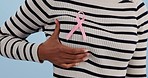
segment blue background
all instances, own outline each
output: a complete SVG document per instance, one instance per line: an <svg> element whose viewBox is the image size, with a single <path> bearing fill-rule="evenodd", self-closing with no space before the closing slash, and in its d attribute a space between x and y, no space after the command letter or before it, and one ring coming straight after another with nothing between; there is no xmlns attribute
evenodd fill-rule
<svg viewBox="0 0 148 78"><path fill-rule="evenodd" d="M52 75L53 70L52 65L51 63L47 62L47 61L42 64L38 63L22 61L16 60L5 58L0 56L0 78L53 78ZM16 11L19 7L24 1L25 0L2 0L0 3L0 26L2 26L2 25L8 18L14 14L15 14ZM45 37L43 33L42 32L38 32L38 33L33 34L27 38L30 42L40 43L44 41L45 41L46 38ZM145 2L148 8L148 1L145 0ZM147 74L148 72L148 66L147 68ZM148 58L147 59L147 65L148 63ZM148 57L148 52L147 51L147 55ZM39 39L36 39L37 38Z"/></svg>

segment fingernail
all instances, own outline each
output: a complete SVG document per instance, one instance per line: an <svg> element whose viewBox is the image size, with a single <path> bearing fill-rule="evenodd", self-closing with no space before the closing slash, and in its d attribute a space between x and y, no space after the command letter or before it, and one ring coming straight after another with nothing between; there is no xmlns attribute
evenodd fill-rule
<svg viewBox="0 0 148 78"><path fill-rule="evenodd" d="M87 61L89 59L87 57L83 59L83 61Z"/></svg>
<svg viewBox="0 0 148 78"><path fill-rule="evenodd" d="M79 63L75 63L76 66L80 64Z"/></svg>
<svg viewBox="0 0 148 78"><path fill-rule="evenodd" d="M57 19L54 20L56 24L58 23Z"/></svg>
<svg viewBox="0 0 148 78"><path fill-rule="evenodd" d="M86 50L83 52L88 52L90 50Z"/></svg>
<svg viewBox="0 0 148 78"><path fill-rule="evenodd" d="M91 53L87 53L87 56L91 55L89 54Z"/></svg>

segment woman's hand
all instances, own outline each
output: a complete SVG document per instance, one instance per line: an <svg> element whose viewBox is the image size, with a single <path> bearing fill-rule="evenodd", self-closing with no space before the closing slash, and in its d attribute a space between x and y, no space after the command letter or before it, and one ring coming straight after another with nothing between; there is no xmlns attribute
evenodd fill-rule
<svg viewBox="0 0 148 78"><path fill-rule="evenodd" d="M87 50L83 48L72 48L64 45L60 42L58 36L59 38L60 28L60 24L58 20L55 20L56 26L55 30L54 31L54 32L50 38L46 40L43 44L40 45L38 50L39 58L42 61L47 60L56 65L64 68L68 68L78 65L80 61L81 62L86 61L88 56L89 55L88 50Z"/></svg>

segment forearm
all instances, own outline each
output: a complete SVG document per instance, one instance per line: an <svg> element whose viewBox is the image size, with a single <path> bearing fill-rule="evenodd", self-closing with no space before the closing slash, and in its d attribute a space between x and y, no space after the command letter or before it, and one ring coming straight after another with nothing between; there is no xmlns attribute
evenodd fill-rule
<svg viewBox="0 0 148 78"><path fill-rule="evenodd" d="M37 52L39 45L37 44L28 42L26 39L29 35L36 32L43 26L44 26L48 18L40 11L39 11L38 7L31 7L37 5L33 3L35 3L35 1L39 4L41 3L35 0L25 0L24 4L21 6L14 16L11 16L10 19L6 20L6 21L0 29L1 32L0 37L0 46L1 50L0 51L1 55L10 58L22 60L33 61L39 62L38 55L38 50ZM39 16L38 14L39 12ZM33 13L34 12L36 13Z"/></svg>
<svg viewBox="0 0 148 78"><path fill-rule="evenodd" d="M1 44L0 47L1 49L0 54L5 57L14 59L18 60L22 60L29 61L39 62L38 56L37 54L38 46L40 45L32 43L25 41L27 40L23 40L19 38L18 38L8 35L2 35L1 33L0 41L1 39L0 44Z"/></svg>

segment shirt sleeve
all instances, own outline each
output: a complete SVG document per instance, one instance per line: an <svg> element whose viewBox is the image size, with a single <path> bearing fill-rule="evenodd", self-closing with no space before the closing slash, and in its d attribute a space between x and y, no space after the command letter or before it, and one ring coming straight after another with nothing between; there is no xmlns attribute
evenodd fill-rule
<svg viewBox="0 0 148 78"><path fill-rule="evenodd" d="M48 24L47 19L48 21L47 11L49 11L47 6L43 5L44 3L43 4L42 0L25 0L24 4L20 6L19 10L17 11L15 15L11 16L10 19L6 20L2 27L0 27L0 55L5 57L14 59L19 60L31 61L36 62L40 62L38 56L38 50L39 44L29 42L25 39L31 34L37 32L40 28L46 24ZM44 10L43 8L44 6ZM45 11L46 10L46 13Z"/></svg>
<svg viewBox="0 0 148 78"><path fill-rule="evenodd" d="M127 71L126 78L147 78L146 71L146 52L147 46L148 30L148 12L145 4L142 0L138 0L137 11L136 10L136 15L138 30L137 32L138 38L139 39L136 45L136 48L134 53L127 67Z"/></svg>

